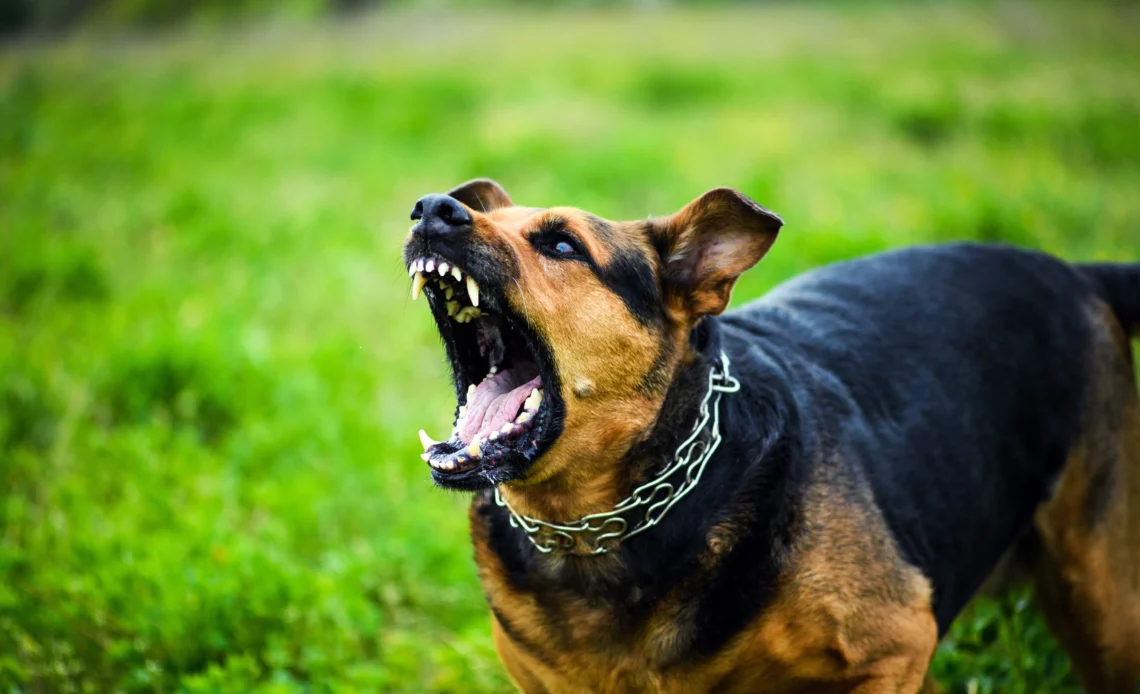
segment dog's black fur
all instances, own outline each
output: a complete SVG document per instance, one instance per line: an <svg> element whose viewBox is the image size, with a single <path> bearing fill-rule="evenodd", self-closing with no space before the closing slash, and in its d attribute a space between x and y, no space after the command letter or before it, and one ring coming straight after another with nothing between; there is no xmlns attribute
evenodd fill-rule
<svg viewBox="0 0 1140 694"><path fill-rule="evenodd" d="M1047 498L1080 431L1089 346L1095 341L1086 308L1094 295L1110 305L1126 330L1140 330L1140 264L1074 266L1043 254L1006 247L960 244L907 249L829 266L794 279L740 310L701 320L690 339L703 358L684 368L672 385L653 435L632 457L655 451L665 461L689 430L706 387L708 370L724 349L743 388L721 402L722 443L693 492L654 529L619 546L623 571L599 575L588 570L589 557L567 557L557 587L606 604L613 614L615 643L637 628L656 603L680 587L694 608L695 627L685 658L714 654L768 604L797 532L808 478L833 477L836 503L866 504L858 488L869 488L902 556L930 580L939 635L943 634L1006 551L1030 525L1035 508ZM491 549L502 559L515 586L553 606L558 600L535 567L541 558L497 505L476 504L477 518L488 525ZM710 573L698 570L704 537L716 523L736 518L746 523L732 549ZM508 636L513 628L499 616Z"/></svg>

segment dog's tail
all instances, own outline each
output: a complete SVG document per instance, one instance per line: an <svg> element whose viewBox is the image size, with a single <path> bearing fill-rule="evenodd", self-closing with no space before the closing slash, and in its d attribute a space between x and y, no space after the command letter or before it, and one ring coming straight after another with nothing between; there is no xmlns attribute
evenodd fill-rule
<svg viewBox="0 0 1140 694"><path fill-rule="evenodd" d="M1096 292L1113 310L1125 331L1140 339L1140 263L1091 263L1078 266L1084 275L1091 281Z"/></svg>

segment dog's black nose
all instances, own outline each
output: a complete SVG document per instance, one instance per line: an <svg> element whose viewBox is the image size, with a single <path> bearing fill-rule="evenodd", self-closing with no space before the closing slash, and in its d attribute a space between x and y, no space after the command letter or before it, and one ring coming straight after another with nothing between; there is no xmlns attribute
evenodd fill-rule
<svg viewBox="0 0 1140 694"><path fill-rule="evenodd" d="M432 236L450 233L471 224L473 220L466 208L452 197L442 194L429 194L418 200L411 214L411 219L420 221L415 226L413 230L423 236Z"/></svg>

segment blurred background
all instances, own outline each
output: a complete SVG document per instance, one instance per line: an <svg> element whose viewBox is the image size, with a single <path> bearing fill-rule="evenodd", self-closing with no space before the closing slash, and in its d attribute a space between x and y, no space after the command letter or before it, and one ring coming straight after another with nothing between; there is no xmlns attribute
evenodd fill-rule
<svg viewBox="0 0 1140 694"><path fill-rule="evenodd" d="M0 690L7 692L508 692L491 644L489 621L470 555L464 497L431 487L415 431L445 431L453 406L440 347L424 306L411 303L399 252L414 200L476 176L495 177L522 205L574 204L615 220L671 213L709 187L732 185L783 215L788 223L772 253L740 283L736 304L821 263L905 244L960 239L1013 242L1079 260L1140 258L1140 7L1127 3L991 2L531 2L307 0L0 0L0 518ZM936 656L934 670L950 692L1074 692L1068 664L1022 590L1006 601L983 600L961 619Z"/></svg>

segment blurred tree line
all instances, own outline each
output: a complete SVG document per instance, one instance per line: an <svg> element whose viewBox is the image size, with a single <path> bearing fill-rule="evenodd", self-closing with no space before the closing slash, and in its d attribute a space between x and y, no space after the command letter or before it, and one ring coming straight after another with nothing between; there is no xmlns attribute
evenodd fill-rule
<svg viewBox="0 0 1140 694"><path fill-rule="evenodd" d="M490 5L507 6L553 7L558 6L594 7L643 5L746 3L750 0L0 0L0 37L29 33L56 33L83 24L97 24L122 27L161 27L189 21L214 22L240 18L278 15L308 17L349 13L381 6L419 6L476 9Z"/></svg>
<svg viewBox="0 0 1140 694"><path fill-rule="evenodd" d="M99 23L123 26L161 26L192 20L208 21L271 14L314 15L351 12L381 5L385 0L0 0L0 34L9 35L30 32L52 32L69 29L81 23Z"/></svg>

